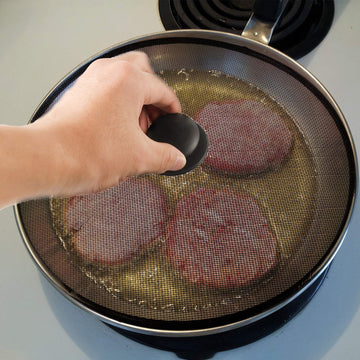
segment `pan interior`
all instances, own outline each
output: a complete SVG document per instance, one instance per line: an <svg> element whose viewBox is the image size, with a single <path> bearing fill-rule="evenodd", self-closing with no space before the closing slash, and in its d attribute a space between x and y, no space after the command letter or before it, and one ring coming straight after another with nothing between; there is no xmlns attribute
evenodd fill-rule
<svg viewBox="0 0 360 360"><path fill-rule="evenodd" d="M308 231L312 220L316 193L316 174L313 159L303 136L284 109L261 90L245 82L218 72L203 72L181 69L172 71L162 71L160 74L175 91L181 102L184 112L193 116L210 102L226 102L244 99L251 99L262 103L281 115L291 130L294 140L292 153L286 163L271 171L267 171L257 176L230 176L225 173L218 173L203 165L185 175L173 177L166 177L159 175L150 175L145 177L161 188L170 205L169 218L173 216L174 210L180 199L200 188L223 190L231 189L237 193L250 195L260 206L278 240L279 250L279 267L277 271L281 271L282 263L286 263L293 255ZM179 312L194 312L198 313L207 308L222 308L226 314L229 307L243 310L262 300L253 298L254 291L264 289L270 277L248 287L224 290L190 284L171 266L164 253L166 238L160 237L153 248L123 266L95 266L82 260L74 250L72 233L68 231L64 214L69 199L52 199L51 203L55 229L72 259L88 277L97 283L103 284L104 288L115 296L132 303L136 306L150 307L159 311L163 310ZM93 233L94 239L102 235Z"/></svg>
<svg viewBox="0 0 360 360"><path fill-rule="evenodd" d="M172 87L180 99L184 113L194 117L209 103L223 103L245 99L260 102L281 117L290 131L293 141L290 154L280 165L256 175L244 176L222 173L204 165L184 175L173 177L154 175L142 176L163 191L169 204L168 219L172 220L176 206L182 198L201 188L220 190L231 190L238 194L250 195L259 207L277 241L277 262L275 267L263 277L246 285L226 289L189 282L167 258L165 249L167 238L161 235L146 250L141 252L131 260L119 265L101 265L92 263L80 256L74 248L74 233L67 228L65 214L69 199L56 199L32 201L21 205L22 221L33 248L56 280L72 290L82 302L96 304L96 309L111 309L114 320L123 320L122 316L138 317L153 320L177 321L206 320L233 314L241 314L265 304L272 305L272 299L277 298L307 277L335 248L348 214L352 172L347 144L341 122L323 98L317 96L299 78L271 63L242 52L208 45L190 44L167 44L150 46L142 48L151 58L156 72Z"/></svg>

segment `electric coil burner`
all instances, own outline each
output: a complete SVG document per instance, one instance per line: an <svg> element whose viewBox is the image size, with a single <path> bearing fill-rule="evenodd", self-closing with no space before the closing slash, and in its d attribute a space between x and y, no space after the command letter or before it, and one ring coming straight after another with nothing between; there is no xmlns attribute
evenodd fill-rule
<svg viewBox="0 0 360 360"><path fill-rule="evenodd" d="M166 30L183 29L207 29L228 32L237 34L241 34L252 13L254 0L159 0L159 11L162 22ZM297 59L305 55L315 48L325 37L331 26L334 14L334 0L289 0L286 5L279 21L274 31L269 45L285 53L291 57Z"/></svg>

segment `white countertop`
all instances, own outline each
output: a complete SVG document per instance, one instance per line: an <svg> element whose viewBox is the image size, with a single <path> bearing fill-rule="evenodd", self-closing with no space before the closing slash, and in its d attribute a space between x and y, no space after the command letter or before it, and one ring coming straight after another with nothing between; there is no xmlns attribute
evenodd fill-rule
<svg viewBox="0 0 360 360"><path fill-rule="evenodd" d="M79 63L101 50L119 42L145 34L164 30L159 20L156 1L110 0L103 2L92 0L67 0L59 1L31 0L2 0L0 5L0 118L2 123L14 125L25 124L46 93L66 74ZM177 359L175 354L150 348L122 337L65 299L44 279L35 266L23 244L15 222L12 207L0 211L0 359L8 360L73 359L81 360L120 359ZM294 360L313 359L336 360L340 358L350 360L360 359L360 209L357 203L345 240L330 269L325 282L309 305L295 318L278 331L263 339L248 346L216 354L214 359L290 359ZM360 76L359 66L360 62L360 2L356 0L335 0L336 11L333 26L324 41L312 52L299 61L325 85L336 100L348 121L356 146L360 148L359 90Z"/></svg>

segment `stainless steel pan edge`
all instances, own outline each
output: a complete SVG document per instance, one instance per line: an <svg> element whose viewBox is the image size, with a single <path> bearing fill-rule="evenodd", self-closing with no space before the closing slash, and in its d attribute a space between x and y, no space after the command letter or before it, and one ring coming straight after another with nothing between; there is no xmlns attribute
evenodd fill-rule
<svg viewBox="0 0 360 360"><path fill-rule="evenodd" d="M80 299L69 294L68 290L51 272L38 256L29 239L23 226L19 209L19 205L15 205L14 210L18 227L24 243L34 261L44 275L56 289L74 304L104 322L123 329L150 335L173 337L188 337L208 335L223 332L248 325L266 317L290 303L312 285L328 267L337 253L346 235L354 206L358 183L358 162L353 139L349 128L341 111L333 98L321 83L307 70L294 60L273 48L236 35L213 31L203 30L176 30L166 32L156 33L126 41L110 47L102 51L83 62L56 84L49 92L37 108L29 121L36 121L35 116L44 105L53 91L67 81L70 77L79 76L79 68L83 72L88 64L98 58L103 57L113 49L125 48L124 52L136 47L138 43L154 41L161 39L194 38L202 39L211 42L219 42L243 47L269 58L296 72L313 85L315 89L325 97L339 117L345 130L354 159L355 184L353 184L354 190L349 206L349 214L339 235L336 244L326 258L317 266L317 270L308 276L309 278L302 281L307 284L294 293L289 295L286 299L267 310L245 320L231 323L221 326L202 329L180 330L156 329L132 325L117 321L87 307Z"/></svg>
<svg viewBox="0 0 360 360"><path fill-rule="evenodd" d="M339 240L338 245L330 257L326 260L318 273L314 276L310 282L295 294L276 306L255 316L239 322L230 323L223 326L194 330L166 330L142 327L116 321L88 307L79 299L69 294L69 292L59 280L51 274L51 272L43 262L39 258L35 250L32 246L23 227L19 210L18 205L15 205L14 212L19 230L25 245L32 259L43 275L56 290L76 306L103 322L122 329L142 334L169 337L186 337L203 336L215 334L232 330L241 327L245 327L274 313L293 301L311 286L325 271L331 263L339 249L346 235L348 223Z"/></svg>

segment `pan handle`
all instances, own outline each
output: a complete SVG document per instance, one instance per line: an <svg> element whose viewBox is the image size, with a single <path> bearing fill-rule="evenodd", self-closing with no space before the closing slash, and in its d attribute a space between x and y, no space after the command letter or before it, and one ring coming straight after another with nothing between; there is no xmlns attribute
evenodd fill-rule
<svg viewBox="0 0 360 360"><path fill-rule="evenodd" d="M253 7L253 12L241 35L246 38L260 42L266 45L268 45L270 41L273 31L276 26L287 3L287 0L255 0Z"/></svg>
<svg viewBox="0 0 360 360"><path fill-rule="evenodd" d="M253 6L253 12L258 19L262 21L275 23L277 21L281 14L282 10L282 6L283 0L256 0Z"/></svg>

